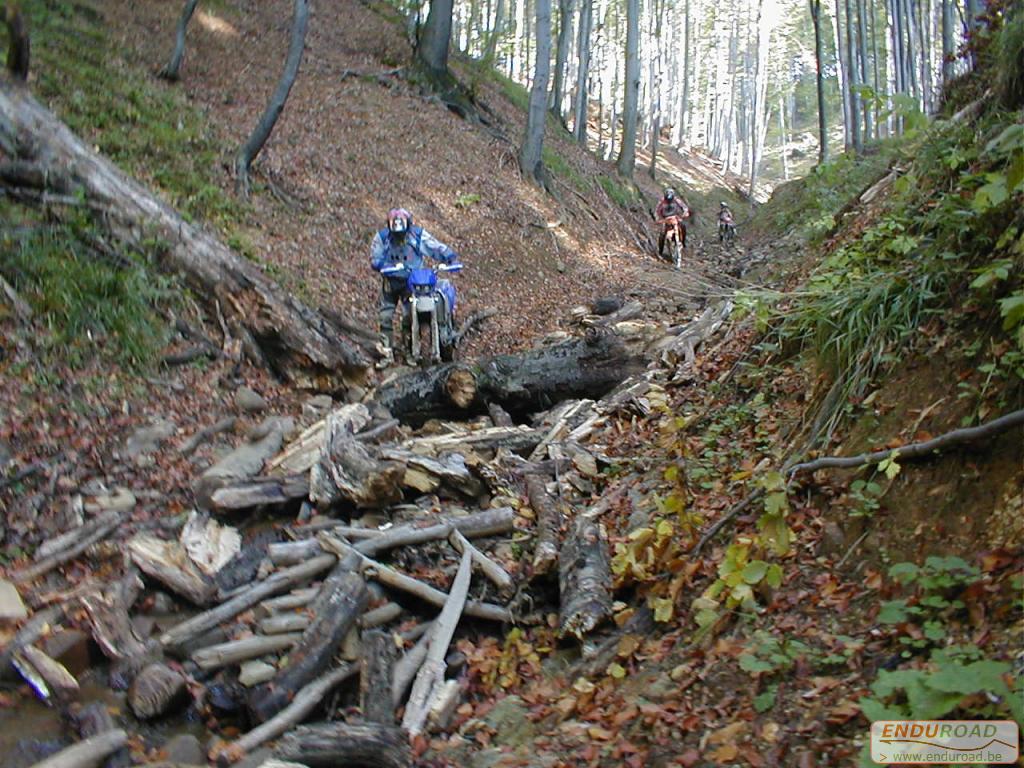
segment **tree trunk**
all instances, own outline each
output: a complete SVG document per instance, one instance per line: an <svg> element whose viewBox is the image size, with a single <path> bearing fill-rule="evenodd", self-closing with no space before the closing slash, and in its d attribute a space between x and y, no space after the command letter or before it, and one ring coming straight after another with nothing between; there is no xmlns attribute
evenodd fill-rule
<svg viewBox="0 0 1024 768"><path fill-rule="evenodd" d="M5 7L4 19L8 34L8 49L6 59L6 69L15 78L23 82L27 81L30 67L30 37L24 15L17 2L8 1Z"/></svg>
<svg viewBox="0 0 1024 768"><path fill-rule="evenodd" d="M289 653L287 665L271 681L254 689L249 698L249 708L256 721L263 722L285 708L298 691L324 672L347 634L365 608L369 595L365 582L354 570L354 558L343 558L325 582L311 608L315 620L304 632L300 641Z"/></svg>
<svg viewBox="0 0 1024 768"><path fill-rule="evenodd" d="M639 42L640 4L639 0L626 0L627 18L627 26L625 60L625 89L623 113L623 130L619 156L617 162L617 170L623 177L632 178L635 165L636 148L637 115L640 78Z"/></svg>
<svg viewBox="0 0 1024 768"><path fill-rule="evenodd" d="M497 0L494 24L489 34L482 59L486 66L493 66L495 58L498 41L504 35L505 17L505 0Z"/></svg>
<svg viewBox="0 0 1024 768"><path fill-rule="evenodd" d="M691 45L691 31L690 6L691 0L685 0L684 13L683 53L682 64L682 95L680 103L679 115L680 129L679 134L680 144L692 145L690 137L692 133L689 116L691 111L690 99L691 89L690 79Z"/></svg>
<svg viewBox="0 0 1024 768"><path fill-rule="evenodd" d="M0 147L11 157L32 163L49 189L65 194L81 194L104 207L103 222L117 238L137 248L144 248L144 241L157 238L164 246L159 265L183 274L190 288L212 308L216 305L225 315L229 329L245 341L252 359L267 362L276 373L298 385L326 389L338 389L363 380L368 364L360 350L341 336L326 319L273 285L256 266L241 258L210 235L183 220L174 210L89 148L26 91L7 81L0 83Z"/></svg>
<svg viewBox="0 0 1024 768"><path fill-rule="evenodd" d="M845 51L848 86L846 94L850 119L851 142L855 153L861 154L863 150L860 128L860 100L857 89L858 85L858 72L856 64L856 48L857 44L854 29L851 0L845 0L845 19L846 41Z"/></svg>
<svg viewBox="0 0 1024 768"><path fill-rule="evenodd" d="M374 399L399 419L414 423L433 418L464 417L486 412L487 402L497 402L515 415L546 409L554 402L573 397L599 397L643 366L641 353L624 345L614 334L594 333L586 338L573 340L523 353L486 358L469 364L456 363L439 366L401 376L379 388Z"/></svg>
<svg viewBox="0 0 1024 768"><path fill-rule="evenodd" d="M574 0L558 0L559 12L559 24L556 48L554 77L551 95L550 107L553 114L564 124L562 109L564 98L567 62L569 49L571 45L571 35L573 26L574 6Z"/></svg>
<svg viewBox="0 0 1024 768"><path fill-rule="evenodd" d="M858 46L858 51L860 71L860 84L865 87L868 82L867 30L865 0L857 0L856 4L857 14ZM862 143L871 139L871 110L870 101L860 97L863 119Z"/></svg>
<svg viewBox="0 0 1024 768"><path fill-rule="evenodd" d="M198 4L198 0L187 0L176 27L175 46L168 64L159 72L159 76L170 81L177 81L180 76L180 68L184 57L187 27Z"/></svg>
<svg viewBox="0 0 1024 768"><path fill-rule="evenodd" d="M293 84L297 76L303 53L308 17L308 0L294 0L294 6L291 39L283 73L260 120L247 141L240 149L235 159L236 189L242 195L247 197L249 192L249 172L252 163L263 147L283 109Z"/></svg>
<svg viewBox="0 0 1024 768"><path fill-rule="evenodd" d="M590 51L592 27L593 5L594 0L581 0L580 17L577 46L579 53L579 57L577 77L577 86L574 109L574 136L582 148L587 149L587 123L589 98L588 87L588 81L590 70Z"/></svg>
<svg viewBox="0 0 1024 768"><path fill-rule="evenodd" d="M446 77L448 73L448 58L452 26L453 0L433 0L416 49L417 56L422 65L435 77Z"/></svg>
<svg viewBox="0 0 1024 768"><path fill-rule="evenodd" d="M401 728L381 725L359 725L340 722L332 722L299 727L286 734L279 740L275 755L285 760L314 768L335 768L339 766L351 766L355 768L408 768L413 764L407 735Z"/></svg>
<svg viewBox="0 0 1024 768"><path fill-rule="evenodd" d="M543 157L542 153L547 110L546 109L547 90L550 71L551 39L551 0L536 0L536 21L537 49L535 73L530 95L526 129L519 155L519 163L521 171L527 179L542 185L544 178Z"/></svg>
<svg viewBox="0 0 1024 768"><path fill-rule="evenodd" d="M810 8L814 30L815 46L816 80L816 89L818 109L818 125L819 143L818 164L824 164L828 159L828 144L826 106L824 87L823 62L823 49L821 27L821 6L822 0L809 0Z"/></svg>

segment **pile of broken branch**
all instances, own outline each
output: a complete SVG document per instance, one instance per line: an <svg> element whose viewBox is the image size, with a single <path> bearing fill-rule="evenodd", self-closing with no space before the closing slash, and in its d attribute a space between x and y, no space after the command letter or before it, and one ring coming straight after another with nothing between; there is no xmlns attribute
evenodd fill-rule
<svg viewBox="0 0 1024 768"><path fill-rule="evenodd" d="M469 413L478 392L487 392L486 414L469 421L431 420L414 433L402 425L377 401L338 406L282 446L292 426L279 419L203 473L194 486L199 507L172 540L153 530L137 532L125 543L125 575L113 584L88 583L24 624L0 659L0 669L12 664L43 698L74 700L78 681L35 642L81 607L90 635L111 662L112 681L128 689L128 702L137 719L159 718L190 702L205 712L242 711L252 730L211 745L209 758L228 765L273 739L277 758L312 766L335 764L410 765L409 735L447 728L465 690L464 658L450 650L460 622L463 632L545 620L550 608L531 604L528 588L534 578L558 580L560 634L582 640L612 615L608 544L599 517L615 503L614 493L597 499L597 478L611 461L599 441L603 424L649 413L664 393L656 382L668 374L660 365L638 372L601 397L567 400L519 425L500 404L494 383L502 367L484 362L456 369L474 375L474 394L462 402ZM37 563L11 575L23 585L77 556L121 526L121 513L105 512L39 550ZM168 622L144 638L130 614L145 590L142 577L200 610L184 621ZM80 732L89 738L68 750L84 751L90 762L124 748L124 733L94 712ZM668 334L654 349L684 359L721 323L728 309L705 313L699 336L691 328ZM212 518L259 513L295 516L281 529L247 531L246 543L235 529ZM560 356L548 350L514 369L549 380L551 369L588 356L571 350ZM358 704L358 714L332 720L339 704ZM302 725L315 712L327 713L327 721ZM67 754L60 768L86 765ZM523 404L521 385L505 403ZM594 338L565 343L595 347Z"/></svg>

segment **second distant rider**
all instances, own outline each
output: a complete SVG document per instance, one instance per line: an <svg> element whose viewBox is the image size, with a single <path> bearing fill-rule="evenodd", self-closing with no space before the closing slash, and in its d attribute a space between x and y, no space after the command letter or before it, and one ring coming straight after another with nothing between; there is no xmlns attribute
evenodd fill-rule
<svg viewBox="0 0 1024 768"><path fill-rule="evenodd" d="M449 247L439 241L422 228L413 224L412 216L406 209L396 208L389 211L386 227L375 234L371 246L371 267L378 271L391 266L404 266L403 271L382 276L382 288L379 309L380 332L386 351L389 355L393 340L393 330L394 314L398 303L406 292L409 271L423 267L425 258L451 265L457 261L457 254Z"/></svg>

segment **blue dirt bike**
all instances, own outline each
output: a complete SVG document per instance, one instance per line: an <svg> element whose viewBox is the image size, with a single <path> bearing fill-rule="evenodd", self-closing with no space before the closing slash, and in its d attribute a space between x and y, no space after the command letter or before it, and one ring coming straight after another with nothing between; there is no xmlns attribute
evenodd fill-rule
<svg viewBox="0 0 1024 768"><path fill-rule="evenodd" d="M413 365L453 361L457 342L455 322L456 292L454 284L450 281L439 277L440 274L461 271L462 265L457 263L446 265L442 264L409 270L403 264L385 268L380 271L385 275L397 275L407 272L407 290L399 305L403 313L402 324L403 338L402 347L408 354Z"/></svg>

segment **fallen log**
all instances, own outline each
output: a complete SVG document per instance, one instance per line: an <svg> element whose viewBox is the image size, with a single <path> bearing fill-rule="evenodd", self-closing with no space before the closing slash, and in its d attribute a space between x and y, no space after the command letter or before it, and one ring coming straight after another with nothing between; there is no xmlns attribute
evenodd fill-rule
<svg viewBox="0 0 1024 768"><path fill-rule="evenodd" d="M51 697L62 703L68 701L77 695L80 689L77 679L61 664L36 647L29 645L13 656L13 663L16 668L42 699L49 700Z"/></svg>
<svg viewBox="0 0 1024 768"><path fill-rule="evenodd" d="M122 729L114 729L84 740L63 750L33 765L32 768L94 768L109 756L124 747L127 742L128 734Z"/></svg>
<svg viewBox="0 0 1024 768"><path fill-rule="evenodd" d="M359 433L371 420L371 415L365 405L358 403L344 405L331 411L328 416L316 422L307 428L281 452L266 462L265 470L269 474L294 475L308 472L319 458L324 442L324 432L328 418L333 419L338 430L344 428L353 433Z"/></svg>
<svg viewBox="0 0 1024 768"><path fill-rule="evenodd" d="M109 658L117 662L132 662L139 663L148 653L146 646L137 636L131 623L121 589L110 587L102 594L92 595L80 598L90 625L92 636L103 653Z"/></svg>
<svg viewBox="0 0 1024 768"><path fill-rule="evenodd" d="M409 768L412 764L411 751L407 736L401 728L377 724L369 725L359 725L340 722L334 722L299 727L281 737L275 752L277 757L314 768L334 768L338 766L349 766L365 768Z"/></svg>
<svg viewBox="0 0 1024 768"><path fill-rule="evenodd" d="M116 511L108 511L79 526L41 544L35 552L34 559L39 562L68 549L90 537L97 531L111 524L118 524L121 515Z"/></svg>
<svg viewBox="0 0 1024 768"><path fill-rule="evenodd" d="M496 403L513 413L526 413L546 409L554 402L571 397L600 397L629 375L638 372L643 366L641 352L624 344L614 333L589 332L585 338L572 339L555 345L518 354L484 358L471 363L449 363L400 376L378 388L374 400L402 421L417 424L432 418L463 417L487 412L487 403Z"/></svg>
<svg viewBox="0 0 1024 768"><path fill-rule="evenodd" d="M318 705L327 694L341 683L357 674L358 666L343 664L336 669L321 676L298 691L290 703L275 716L243 735L233 742L219 742L210 750L209 758L219 763L233 763L239 761L249 752L266 742L280 735L299 723Z"/></svg>
<svg viewBox="0 0 1024 768"><path fill-rule="evenodd" d="M387 460L401 462L405 467L402 482L404 486L413 488L422 493L428 493L436 490L443 484L455 489L465 495L471 497L479 496L484 490L483 484L468 469L462 456L456 453L449 454L437 459L394 448L382 448L380 456Z"/></svg>
<svg viewBox="0 0 1024 768"><path fill-rule="evenodd" d="M144 249L144 240L160 240L161 267L183 274L190 288L212 308L219 305L234 336L244 341L248 354L261 364L265 360L277 375L299 385L335 390L363 380L370 363L357 346L349 342L327 319L270 282L256 265L240 257L209 234L187 222L169 206L96 153L23 88L9 80L0 81L0 143L8 157L36 164L49 190L68 195L83 194L87 201L100 201L105 209L103 223L115 237L127 244Z"/></svg>
<svg viewBox="0 0 1024 768"><path fill-rule="evenodd" d="M429 451L435 455L458 450L476 449L495 450L503 448L513 452L534 447L541 440L541 431L523 425L508 427L499 427L457 432L434 436L413 438L404 442L401 447L414 452Z"/></svg>
<svg viewBox="0 0 1024 768"><path fill-rule="evenodd" d="M559 553L559 541L562 522L562 515L557 503L547 492L544 479L536 475L526 475L525 480L530 505L536 515L537 533L535 543L533 561L533 574L544 574L550 572L558 561Z"/></svg>
<svg viewBox="0 0 1024 768"><path fill-rule="evenodd" d="M246 660L289 649L299 641L302 636L298 631L280 634L268 635L259 635L206 647L193 652L191 658L204 672L239 663Z"/></svg>
<svg viewBox="0 0 1024 768"><path fill-rule="evenodd" d="M177 594L181 595L197 606L204 606L210 603L217 591L216 583L198 568L189 557L184 547L177 541L168 542L147 534L138 534L127 543L127 550L132 560L139 569Z"/></svg>
<svg viewBox="0 0 1024 768"><path fill-rule="evenodd" d="M326 667L365 608L369 595L365 582L353 569L358 562L355 557L344 557L335 567L312 606L313 622L303 633L300 640L288 655L287 666L283 667L272 681L255 688L248 697L248 708L257 721L264 722L285 708L297 691L313 680Z"/></svg>
<svg viewBox="0 0 1024 768"><path fill-rule="evenodd" d="M398 463L378 460L368 447L356 440L351 431L351 423L332 414L328 417L323 436L323 445L319 459L310 470L310 500L319 506L326 508L339 501L346 500L361 508L379 508L388 506L403 498L400 486L405 467Z"/></svg>
<svg viewBox="0 0 1024 768"><path fill-rule="evenodd" d="M607 542L596 519L581 516L576 519L559 555L560 615L559 632L563 635L572 634L580 640L612 614L611 576Z"/></svg>
<svg viewBox="0 0 1024 768"><path fill-rule="evenodd" d="M371 630L363 633L361 637L360 698L360 707L364 721L371 723L379 723L394 725L394 709L391 704L391 677L395 653L395 643L390 633L380 630Z"/></svg>
<svg viewBox="0 0 1024 768"><path fill-rule="evenodd" d="M338 558L325 554L290 568L275 573L243 593L232 598L223 604L191 618L175 626L160 636L159 640L165 649L179 652L186 643L268 597L275 595L307 580L333 566Z"/></svg>

